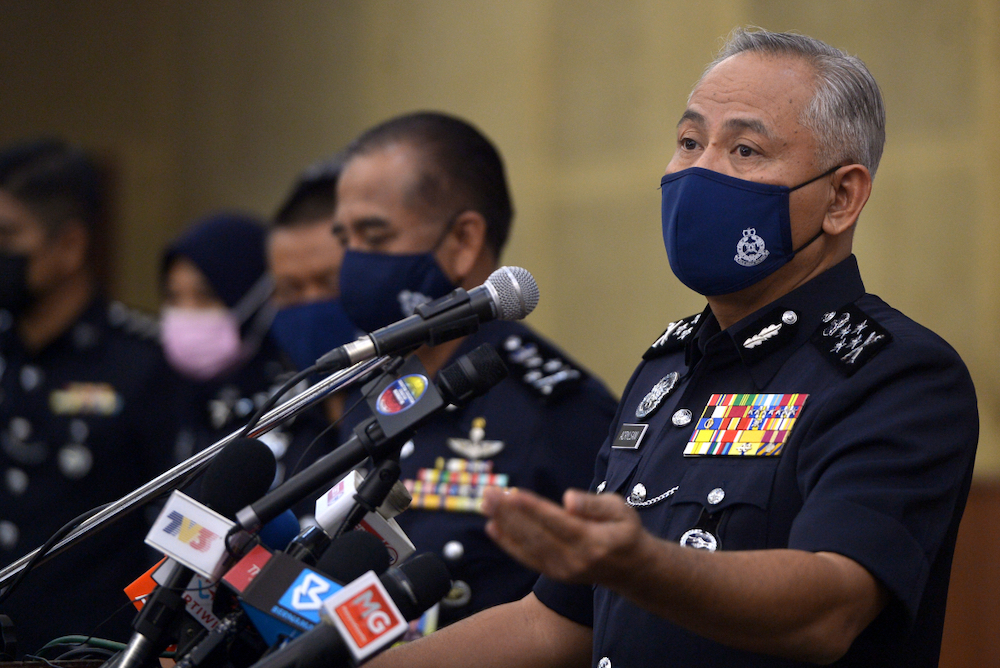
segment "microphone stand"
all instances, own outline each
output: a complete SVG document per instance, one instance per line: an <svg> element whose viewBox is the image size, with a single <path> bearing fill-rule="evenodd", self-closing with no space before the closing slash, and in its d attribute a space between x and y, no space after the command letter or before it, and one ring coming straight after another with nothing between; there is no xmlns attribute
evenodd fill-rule
<svg viewBox="0 0 1000 668"><path fill-rule="evenodd" d="M242 428L237 430L121 498L83 522L37 561L42 563L68 549L90 534L117 520L122 516L180 485L203 468L222 449L241 434ZM253 438L262 435L323 399L349 385L392 358L383 356L359 362L331 375L309 388L267 412L246 436ZM0 590L18 575L41 548L37 548L0 570Z"/></svg>

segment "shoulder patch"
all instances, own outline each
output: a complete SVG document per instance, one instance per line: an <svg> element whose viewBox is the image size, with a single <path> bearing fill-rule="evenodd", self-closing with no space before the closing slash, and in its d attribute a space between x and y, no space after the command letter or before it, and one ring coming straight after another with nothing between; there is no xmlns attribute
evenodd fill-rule
<svg viewBox="0 0 1000 668"><path fill-rule="evenodd" d="M641 357L645 360L652 359L673 351L680 350L694 331L703 314L699 313L680 320L671 322L660 336Z"/></svg>
<svg viewBox="0 0 1000 668"><path fill-rule="evenodd" d="M157 340L159 336L159 324L156 318L146 313L126 306L122 302L113 301L108 304L107 313L107 322L112 329L116 329L141 339L153 341Z"/></svg>
<svg viewBox="0 0 1000 668"><path fill-rule="evenodd" d="M571 364L552 346L531 336L511 335L504 340L502 346L503 357L512 378L519 380L535 394L544 399L554 399L577 389L585 378L584 372Z"/></svg>
<svg viewBox="0 0 1000 668"><path fill-rule="evenodd" d="M822 317L822 323L810 340L827 359L845 375L850 376L867 363L882 349L892 341L891 333L852 303L837 310L825 313Z"/></svg>

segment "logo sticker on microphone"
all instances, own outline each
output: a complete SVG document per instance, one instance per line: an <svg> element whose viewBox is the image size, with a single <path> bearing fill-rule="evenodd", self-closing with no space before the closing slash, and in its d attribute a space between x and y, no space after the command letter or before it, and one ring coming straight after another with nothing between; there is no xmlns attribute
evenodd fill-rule
<svg viewBox="0 0 1000 668"><path fill-rule="evenodd" d="M374 572L369 571L325 601L323 615L338 628L356 663L361 663L373 654L402 636L408 627L407 622Z"/></svg>
<svg viewBox="0 0 1000 668"><path fill-rule="evenodd" d="M308 569L303 569L299 575L278 601L279 606L306 620L312 625L320 623L320 611L326 598L340 590L340 585Z"/></svg>
<svg viewBox="0 0 1000 668"><path fill-rule="evenodd" d="M420 374L411 374L402 377L393 382L384 389L377 400L376 405L378 412L384 415L393 415L403 412L417 404L429 385L427 377Z"/></svg>

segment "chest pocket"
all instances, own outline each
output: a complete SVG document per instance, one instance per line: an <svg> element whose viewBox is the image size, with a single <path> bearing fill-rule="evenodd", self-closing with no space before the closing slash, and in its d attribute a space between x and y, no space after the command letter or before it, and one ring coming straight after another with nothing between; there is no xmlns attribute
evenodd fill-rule
<svg viewBox="0 0 1000 668"><path fill-rule="evenodd" d="M640 462L641 456L640 451L627 449L623 450L612 449L608 462L605 481L605 491L621 493L623 487L633 476Z"/></svg>
<svg viewBox="0 0 1000 668"><path fill-rule="evenodd" d="M758 549L766 546L768 508L771 501L779 457L728 459L703 458L693 462L679 483L679 488L671 499L672 515L666 538L676 540L686 531L711 516L724 549Z"/></svg>

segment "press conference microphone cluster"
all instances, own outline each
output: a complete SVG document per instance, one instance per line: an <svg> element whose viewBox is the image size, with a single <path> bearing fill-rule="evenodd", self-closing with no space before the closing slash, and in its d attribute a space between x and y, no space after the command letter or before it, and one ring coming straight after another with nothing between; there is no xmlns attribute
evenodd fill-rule
<svg viewBox="0 0 1000 668"><path fill-rule="evenodd" d="M201 498L204 505L225 516L232 516L240 507L266 493L274 477L276 464L270 449L261 442L254 439L236 439L216 456L201 479ZM119 668L138 668L146 664L176 638L179 622L186 605L183 594L196 572L173 559L167 559L162 568L170 570L165 580L149 596L133 624L135 631L126 649L112 662ZM209 536L185 518L174 520L167 514L168 532L179 536L184 533L188 543L195 545L208 540Z"/></svg>
<svg viewBox="0 0 1000 668"><path fill-rule="evenodd" d="M441 298L418 306L412 315L333 350L317 360L317 371L323 372L339 370L356 363L382 355L392 355L410 351L422 345L435 345L476 332L480 323L495 320L521 320L534 310L539 300L539 289L532 275L525 268L504 266L494 271L482 285L469 291L460 288Z"/></svg>
<svg viewBox="0 0 1000 668"><path fill-rule="evenodd" d="M252 668L335 668L339 666L359 665L401 637L407 628L407 622L417 618L446 594L451 586L447 568L437 555L423 553L397 567L390 568L378 578L373 570L356 579L322 602L321 623L293 639L280 649L257 662Z"/></svg>
<svg viewBox="0 0 1000 668"><path fill-rule="evenodd" d="M433 394L428 391L413 400L413 405L391 417L396 421L396 430L387 434L374 419L360 423L351 438L269 493L236 513L237 522L243 530L254 531L294 504L322 492L326 485L342 476L369 457L380 461L391 449L398 449L427 418L450 403L459 405L485 392L506 377L507 369L495 349L487 344L483 344L439 372L435 385L437 392ZM392 395L394 387L385 388L384 393ZM425 409L416 409L425 403L434 401ZM391 385L398 385L401 381L397 380ZM394 388L404 392L404 388Z"/></svg>

